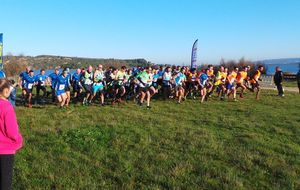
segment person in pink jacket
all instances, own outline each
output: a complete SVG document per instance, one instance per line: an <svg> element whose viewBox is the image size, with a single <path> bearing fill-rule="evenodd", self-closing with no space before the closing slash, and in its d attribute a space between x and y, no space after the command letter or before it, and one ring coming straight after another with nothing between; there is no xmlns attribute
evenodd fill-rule
<svg viewBox="0 0 300 190"><path fill-rule="evenodd" d="M13 107L8 99L10 95L10 82L6 79L0 79L0 190L8 190L12 189L12 179L13 173L14 155L17 150L21 148L23 140L21 135L19 132L18 125L15 112Z"/></svg>

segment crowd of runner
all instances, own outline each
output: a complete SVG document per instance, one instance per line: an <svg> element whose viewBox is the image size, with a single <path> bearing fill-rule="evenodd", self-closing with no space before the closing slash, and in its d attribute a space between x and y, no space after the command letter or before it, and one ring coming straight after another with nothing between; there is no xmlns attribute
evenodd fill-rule
<svg viewBox="0 0 300 190"><path fill-rule="evenodd" d="M250 77L250 67L236 68L229 70L222 66L215 68L211 65L204 70L197 70L193 68L176 66L178 67L140 67L128 69L124 66L119 69L115 68L111 68L104 70L101 64L96 69L91 66L87 68L77 69L75 73L71 74L69 69L67 68L60 72L60 69L55 69L54 73L46 76L44 68L36 75L28 66L19 76L19 85L22 90L22 97L23 103L31 107L33 103L33 90L36 89L35 101L43 102L50 94L52 97L52 102L58 101L60 108L69 107L71 100L75 103L81 102L84 105L90 105L97 99L101 106L118 103L129 100L135 100L141 106L145 103L150 110L150 102L153 97L163 98L164 100L171 99L176 99L178 104L190 97L194 99L199 98L201 102L207 101L210 97L214 95L218 97L223 101L227 99L237 100L237 89L240 89L239 94L239 98L243 98L245 89L256 93L256 99L259 99L260 88L259 83L261 74L263 70L263 66L259 66L253 75ZM47 86L51 86L51 92L47 92Z"/></svg>

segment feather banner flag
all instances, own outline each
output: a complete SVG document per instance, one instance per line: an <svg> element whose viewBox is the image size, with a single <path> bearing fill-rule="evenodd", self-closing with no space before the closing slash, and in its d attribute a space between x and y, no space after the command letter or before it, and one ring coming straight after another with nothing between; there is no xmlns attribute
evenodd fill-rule
<svg viewBox="0 0 300 190"><path fill-rule="evenodd" d="M198 38L194 43L193 45L191 59L191 68L197 68L197 50L198 46L197 48L198 44Z"/></svg>

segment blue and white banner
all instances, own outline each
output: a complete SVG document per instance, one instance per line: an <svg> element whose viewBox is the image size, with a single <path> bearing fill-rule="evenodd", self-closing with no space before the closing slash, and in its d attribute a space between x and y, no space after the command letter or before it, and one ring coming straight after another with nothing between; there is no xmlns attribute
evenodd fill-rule
<svg viewBox="0 0 300 190"><path fill-rule="evenodd" d="M4 34L0 33L0 70L4 69L3 68L3 35Z"/></svg>
<svg viewBox="0 0 300 190"><path fill-rule="evenodd" d="M197 68L197 53L198 39L194 42L194 44L193 45L191 59L191 68Z"/></svg>

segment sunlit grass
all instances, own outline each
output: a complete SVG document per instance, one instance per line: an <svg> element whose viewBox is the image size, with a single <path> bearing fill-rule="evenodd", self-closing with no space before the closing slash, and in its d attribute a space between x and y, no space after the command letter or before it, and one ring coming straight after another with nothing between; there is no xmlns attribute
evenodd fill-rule
<svg viewBox="0 0 300 190"><path fill-rule="evenodd" d="M16 160L14 184L14 189L300 189L300 96L295 93L288 93L285 98L276 97L276 91L264 91L260 101L256 101L253 94L248 93L245 99L235 102L228 101L224 102L219 101L215 98L203 104L198 100L189 100L180 105L172 101L166 101L154 100L150 111L131 102L114 107L108 106L104 107L96 106L87 107L73 106L67 110L61 110L52 105L40 108L29 109L22 107L17 108L18 121L25 140L24 148L17 153Z"/></svg>

